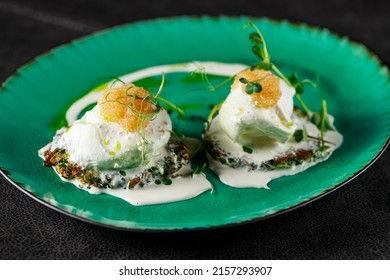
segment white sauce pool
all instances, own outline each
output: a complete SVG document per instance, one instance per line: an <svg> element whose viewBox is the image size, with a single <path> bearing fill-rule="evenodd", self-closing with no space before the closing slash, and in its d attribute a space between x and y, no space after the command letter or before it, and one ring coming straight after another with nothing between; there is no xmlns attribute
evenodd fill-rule
<svg viewBox="0 0 390 280"><path fill-rule="evenodd" d="M168 185L151 183L142 187L126 188L130 178L142 172L148 168L144 166L136 169L125 169L126 176L121 176L118 171L103 170L99 170L101 180L108 174L112 179L111 184L118 186L114 188L98 188L84 184L77 179L69 180L65 179L56 173L63 181L71 183L80 189L87 191L91 194L108 194L122 199L133 205L137 206L158 204L167 203L189 199L197 196L208 190L212 190L213 186L206 178L199 174L195 174L191 175L192 171L189 166L183 166L178 172L184 176L171 179L172 184ZM190 154L195 154L200 151L201 144L200 141L194 138L184 138L183 141L189 150ZM39 155L44 159L43 155L46 150L50 149L50 143L39 151ZM52 170L56 171L54 166Z"/></svg>
<svg viewBox="0 0 390 280"><path fill-rule="evenodd" d="M171 185L166 185L148 184L141 188L127 189L122 188L104 189L91 187L90 189L82 188L92 194L100 194L105 193L122 199L136 206L158 204L166 203L185 200L195 197L208 190L213 189L210 183L204 176L195 173L193 176L173 178ZM71 182L76 185L77 185L77 182Z"/></svg>

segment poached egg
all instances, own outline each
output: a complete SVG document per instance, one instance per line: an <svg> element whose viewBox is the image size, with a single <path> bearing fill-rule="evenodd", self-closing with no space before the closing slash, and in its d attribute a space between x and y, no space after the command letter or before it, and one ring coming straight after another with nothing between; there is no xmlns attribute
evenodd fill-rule
<svg viewBox="0 0 390 280"><path fill-rule="evenodd" d="M291 118L293 111L293 97L295 93L295 89L287 84L282 80L272 74L278 88L280 92L280 96L276 103L272 106L263 107L256 104L251 96L245 92L245 84L235 82L236 86L232 86L231 92L223 103L219 112L219 118L220 126L231 140L240 144L250 146L262 139L266 140L271 139L284 143L288 141L296 128ZM259 95L263 94L260 91Z"/></svg>

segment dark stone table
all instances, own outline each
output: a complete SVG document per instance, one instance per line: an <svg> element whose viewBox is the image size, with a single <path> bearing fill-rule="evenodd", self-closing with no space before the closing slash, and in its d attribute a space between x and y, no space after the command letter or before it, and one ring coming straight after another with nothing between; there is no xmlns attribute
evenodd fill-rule
<svg viewBox="0 0 390 280"><path fill-rule="evenodd" d="M297 210L275 218L240 227L204 232L174 233L127 233L96 227L67 217L41 205L9 184L4 178L0 178L0 259L7 259L390 259L390 171L389 167L390 153L389 148L365 173L335 192L315 202ZM79 1L58 0L54 1L0 0L0 82L4 80L20 66L43 52L68 41L94 31L119 24L150 18L181 15L241 15L266 16L304 22L328 28L362 42L382 58L385 63L390 63L390 30L389 9L385 1L349 1L345 0L311 1L208 1L104 1L83 0Z"/></svg>

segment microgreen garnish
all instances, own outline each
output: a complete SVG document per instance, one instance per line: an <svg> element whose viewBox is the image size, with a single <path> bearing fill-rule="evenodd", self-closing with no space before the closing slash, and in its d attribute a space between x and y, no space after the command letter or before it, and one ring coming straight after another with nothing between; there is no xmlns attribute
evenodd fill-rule
<svg viewBox="0 0 390 280"><path fill-rule="evenodd" d="M299 81L296 74L291 75L288 79L271 60L271 57L268 51L266 43L262 34L256 25L252 22L248 22L243 28L250 27L255 28L255 31L249 34L249 39L252 44L252 51L261 61L254 64L245 70L252 69L250 70L260 69L268 71L271 70L276 74L284 81L289 85L295 88L296 92L295 96L297 100L300 104L303 110L307 113L311 113L311 111L307 105L305 104L300 95L303 93L304 89L303 84L308 83L315 87L315 83L310 80L306 79ZM244 78L240 78L240 83L246 84L245 88L245 92L248 94L258 93L262 91L261 81L249 81ZM209 90L214 91L220 87L221 87L236 77L236 74L230 77L221 83L215 86L211 85L211 84L207 78L208 77L203 66L199 71L205 79L209 85ZM215 109L209 116L209 120L216 116L217 111L218 112L219 108L213 108Z"/></svg>
<svg viewBox="0 0 390 280"><path fill-rule="evenodd" d="M316 140L320 142L323 140L321 138L309 135L307 135L308 140L309 139ZM333 146L337 145L335 143L324 139L323 142L328 144L335 145Z"/></svg>
<svg viewBox="0 0 390 280"><path fill-rule="evenodd" d="M235 78L235 74L234 76L232 76L222 82L215 86L210 85L208 89L211 91L215 91L219 88L223 86Z"/></svg>
<svg viewBox="0 0 390 280"><path fill-rule="evenodd" d="M247 85L245 87L245 92L250 95L254 93L258 93L261 92L262 88L261 84L258 82L257 81L251 82L246 79L242 77L238 80L242 83Z"/></svg>
<svg viewBox="0 0 390 280"><path fill-rule="evenodd" d="M164 178L166 179L162 179L164 180L162 181L164 185L171 185L172 184L172 180L168 178Z"/></svg>
<svg viewBox="0 0 390 280"><path fill-rule="evenodd" d="M276 65L271 62L271 57L267 49L266 43L260 31L254 23L250 22L244 27L249 26L255 28L255 32L250 33L249 38L253 45L252 47L252 51L256 56L262 60L262 61L251 66L251 70L258 69L268 70L272 70L282 79L289 85L295 88L296 92L296 97L298 101L301 105L304 110L309 114L310 110L306 104L305 104L300 96L304 91L303 86L304 83L308 83L314 86L316 85L313 82L307 79L300 81L294 73L288 80L286 77L277 67Z"/></svg>
<svg viewBox="0 0 390 280"><path fill-rule="evenodd" d="M173 103L166 99L159 96L157 100L165 104L169 109L178 113L180 117L184 117L185 115L185 111Z"/></svg>
<svg viewBox="0 0 390 280"><path fill-rule="evenodd" d="M205 162L201 165L203 166L196 166L195 171L194 169L193 175L200 175L207 179L207 177L205 173L204 172L204 171L207 167L207 162ZM213 193L215 189L214 190L214 186L215 185L211 184L211 189L210 193Z"/></svg>
<svg viewBox="0 0 390 280"><path fill-rule="evenodd" d="M221 103L214 105L209 115L207 120L208 122L209 124L213 118L217 116L221 107L223 103L222 101Z"/></svg>
<svg viewBox="0 0 390 280"><path fill-rule="evenodd" d="M295 73L293 74L287 79L285 75L278 69L276 65L271 62L271 58L267 49L266 43L259 29L250 21L245 27L252 26L255 30L255 32L250 33L249 38L252 44L252 51L256 56L262 60L262 61L251 66L251 70L255 69L272 70L283 80L289 85L293 87L296 92L295 96L305 113L312 114L311 118L311 122L315 124L320 131L321 150L326 149L324 135L327 130L332 130L327 113L327 107L326 100L322 100L322 111L313 113L304 102L301 95L304 91L304 84L307 83L315 87L317 86L313 81L306 79L300 81ZM299 142L308 137L304 129L295 131L293 136L295 141Z"/></svg>
<svg viewBox="0 0 390 280"><path fill-rule="evenodd" d="M273 65L272 63L268 62L261 62L259 63L253 64L250 68L251 70L260 69L267 70L267 71L272 69Z"/></svg>
<svg viewBox="0 0 390 280"><path fill-rule="evenodd" d="M177 131L172 130L171 132L170 130L171 135L177 139L175 140L182 141L185 136L183 136L185 135Z"/></svg>
<svg viewBox="0 0 390 280"><path fill-rule="evenodd" d="M198 64L194 63L196 66L196 69L192 72L190 74L191 77L195 77L197 75L195 74L200 74L201 79L207 83L208 85L209 90L213 91L215 90L213 85L211 83L209 79L208 80L208 75L204 66L197 65Z"/></svg>
<svg viewBox="0 0 390 280"><path fill-rule="evenodd" d="M153 166L149 168L148 171L152 174L156 176L161 175L161 174L159 170L156 166Z"/></svg>
<svg viewBox="0 0 390 280"><path fill-rule="evenodd" d="M304 89L303 91L303 86L302 82L299 82L298 79L297 75L294 73L288 78L290 79L288 79L290 83L295 89L297 94L299 94L303 93Z"/></svg>
<svg viewBox="0 0 390 280"><path fill-rule="evenodd" d="M331 127L329 117L324 117L324 113L322 109L321 111L313 113L310 119L310 123L311 122L315 125L316 125L321 131L323 119L324 121L324 127L323 125L324 131L329 130L333 130L332 125Z"/></svg>
<svg viewBox="0 0 390 280"><path fill-rule="evenodd" d="M243 146L243 151L247 153L252 154L253 153L253 149L249 147L245 146Z"/></svg>
<svg viewBox="0 0 390 280"><path fill-rule="evenodd" d="M326 129L327 113L327 107L326 100L323 100L322 102L321 119L320 129L321 143L321 148L323 149L325 148L324 137L324 133Z"/></svg>
<svg viewBox="0 0 390 280"><path fill-rule="evenodd" d="M194 63L197 67L194 71L190 73L190 76L193 77L197 74L200 74L202 80L208 84L207 89L211 91L215 91L219 88L226 84L235 78L235 75L232 76L223 81L217 85L215 86L211 83L208 77L208 75L204 66L196 65L198 64Z"/></svg>
<svg viewBox="0 0 390 280"><path fill-rule="evenodd" d="M267 49L266 43L259 29L252 22L248 22L244 27L245 28L250 26L254 28L255 32L250 33L249 38L253 45L252 47L252 51L255 55L261 59L267 64L271 63L270 56Z"/></svg>
<svg viewBox="0 0 390 280"><path fill-rule="evenodd" d="M328 130L334 130L332 126L331 125L327 112L327 105L326 100L322 100L322 109L318 112L314 112L311 117L310 120L314 125L316 125L320 132L321 149L326 149L325 143L328 142L324 140L324 133Z"/></svg>
<svg viewBox="0 0 390 280"><path fill-rule="evenodd" d="M297 75L294 73L288 79L283 73L271 60L271 57L268 51L266 43L262 34L255 24L249 21L244 27L252 27L256 31L249 33L249 39L252 44L252 48L251 49L255 56L261 60L242 71L259 69L273 72L288 85L295 89L295 96L306 116L310 116L312 122L317 126L320 131L320 140L322 149L326 148L325 143L328 142L324 138L325 131L332 128L327 114L326 101L322 100L322 111L313 113L303 100L301 96L304 91L304 84L307 83L315 87L317 86L314 82L308 79L299 80ZM261 80L250 81L242 76L238 81L244 85L245 85L244 89L247 94L261 93L262 89ZM207 78L206 72L203 66L201 72L209 86L209 90L214 91L218 88L224 85L235 78L236 78L237 74L230 77L221 83L215 86L212 86ZM313 139L314 137L307 135L306 129L298 129L293 133L293 138L297 143L307 138ZM213 118L217 116L222 104L222 103L214 105L208 117L206 130L208 128ZM248 152L250 148L246 147L243 147L244 151Z"/></svg>
<svg viewBox="0 0 390 280"><path fill-rule="evenodd" d="M299 142L300 142L307 137L306 132L305 130L301 129L297 129L294 133L293 135L294 141Z"/></svg>
<svg viewBox="0 0 390 280"><path fill-rule="evenodd" d="M180 117L186 116L184 110L179 107L161 96L165 81L165 76L163 72L162 75L161 82L158 90L156 94L150 91L149 90L147 95L143 97L136 94L138 93L131 93L131 90L136 86L132 85L127 86L125 91L125 95L114 99L108 99L112 92L109 91L106 95L106 101L102 103L115 102L121 104L129 109L137 118L137 130L139 134L140 138L141 152L141 160L140 165L148 165L147 157L148 153L147 148L147 144L149 143L146 138L144 128L146 122L151 121L155 118L161 109L160 103L164 103L166 107L170 110L178 113ZM154 111L150 113L143 113L145 102L153 103ZM123 81L118 78L113 78L114 80L110 88L112 88L115 83L119 82L125 85L127 84ZM140 100L140 109L135 110L134 108L136 101L139 102ZM130 97L132 102L125 102ZM115 153L109 153L113 156L115 156Z"/></svg>
<svg viewBox="0 0 390 280"><path fill-rule="evenodd" d="M316 87L316 84L312 81L308 79L306 79L299 81L296 73L293 73L288 79L292 87L293 86L295 89L297 94L301 94L304 92L303 85L304 83L308 83L314 87Z"/></svg>
<svg viewBox="0 0 390 280"><path fill-rule="evenodd" d="M110 86L108 87L113 88L116 83L118 82L122 84L123 86L125 83L125 82L119 78L118 77L110 76L104 76L106 77L101 77L96 80L105 80L107 84L108 83L111 82ZM95 89L102 87L100 86L96 88Z"/></svg>
<svg viewBox="0 0 390 280"><path fill-rule="evenodd" d="M196 174L203 174L203 172L206 168L207 166L207 162L204 162L202 166L197 166L195 169L193 173Z"/></svg>

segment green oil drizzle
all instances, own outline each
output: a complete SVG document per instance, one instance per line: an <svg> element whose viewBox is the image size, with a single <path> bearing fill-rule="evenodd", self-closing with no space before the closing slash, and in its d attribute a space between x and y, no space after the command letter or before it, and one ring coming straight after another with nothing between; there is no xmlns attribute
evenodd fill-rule
<svg viewBox="0 0 390 280"><path fill-rule="evenodd" d="M77 118L78 119L82 118L85 114L87 112L91 110L95 107L97 103L95 102L87 106L82 110L81 111L78 115Z"/></svg>
<svg viewBox="0 0 390 280"><path fill-rule="evenodd" d="M63 127L68 126L68 123L65 116L69 106L67 106L56 115L50 123L49 127L51 131L56 131Z"/></svg>
<svg viewBox="0 0 390 280"><path fill-rule="evenodd" d="M165 79L165 87L164 91L169 92L179 84L183 85L183 89L189 86L199 85L199 90L208 92L208 84L203 73L190 73L177 71L179 72L168 73L172 81ZM110 86L112 82L112 78L106 78L110 80L101 84L76 98L55 116L50 124L50 128L52 131L56 131L65 126L69 125L66 119L66 113L72 104L87 94L91 92L103 91ZM155 75L135 81L132 83L152 91L159 87L161 82L161 75ZM187 103L185 99L181 100L176 105L184 109L197 110L206 108L209 105L210 99L202 103ZM207 79L210 83L217 84L222 80L227 79L222 75L217 75L207 74ZM97 103L92 103L81 110L77 117L79 119L84 116L85 113L93 108ZM165 106L162 104L165 109L170 110L169 106ZM178 92L177 94L179 98L182 93ZM193 94L197 94L195 91Z"/></svg>
<svg viewBox="0 0 390 280"><path fill-rule="evenodd" d="M150 90L153 88L159 88L159 87L161 83L161 76L153 76L145 78L135 81L134 84L136 84L138 86L143 87L146 89ZM169 85L169 81L165 80L164 86L165 85L166 87L168 83Z"/></svg>
<svg viewBox="0 0 390 280"><path fill-rule="evenodd" d="M56 131L65 126L69 125L66 119L66 113L71 106L78 100L87 94L91 92L100 91L102 91L108 87L110 82L105 82L94 88L82 94L78 97L76 98L66 106L54 117L49 126L49 127L52 131ZM77 118L81 118L85 113L86 112L92 109L96 104L97 103L94 103L87 106L80 112Z"/></svg>
<svg viewBox="0 0 390 280"><path fill-rule="evenodd" d="M187 104L180 104L180 108L185 109L198 109L203 108L208 105L207 104L201 103L191 103Z"/></svg>

